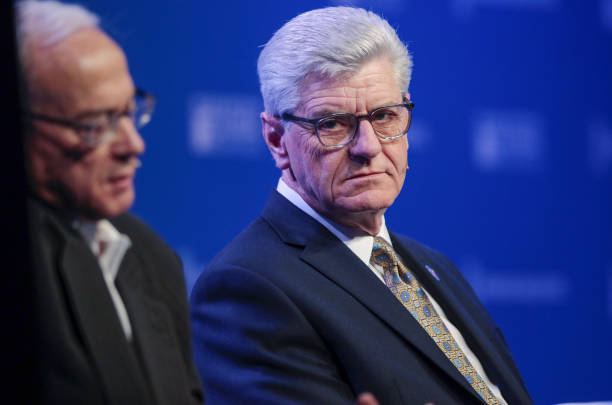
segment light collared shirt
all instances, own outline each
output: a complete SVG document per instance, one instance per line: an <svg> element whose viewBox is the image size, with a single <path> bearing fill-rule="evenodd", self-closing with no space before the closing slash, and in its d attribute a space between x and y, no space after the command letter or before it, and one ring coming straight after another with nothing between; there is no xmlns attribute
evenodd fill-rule
<svg viewBox="0 0 612 405"><path fill-rule="evenodd" d="M370 260L374 242L374 236L370 235L363 235L363 232L336 223L322 216L306 203L300 195L286 184L281 178L278 183L276 190L298 208L319 222L341 241L363 262L367 265L380 280L384 283L384 270L381 266L371 263ZM434 298L421 286L421 289L425 292L436 311L460 348L496 398L500 401L502 405L508 405L498 387L490 381L482 365L465 340L461 333L450 321L446 316L443 310ZM392 247L392 242L383 216L380 230L376 236L382 238Z"/></svg>
<svg viewBox="0 0 612 405"><path fill-rule="evenodd" d="M106 219L95 221L75 220L72 225L80 232L98 261L102 274L115 308L123 330L128 340L132 340L132 330L128 314L124 303L117 289L115 282L120 265L127 250L131 245L131 241L127 235L122 234Z"/></svg>

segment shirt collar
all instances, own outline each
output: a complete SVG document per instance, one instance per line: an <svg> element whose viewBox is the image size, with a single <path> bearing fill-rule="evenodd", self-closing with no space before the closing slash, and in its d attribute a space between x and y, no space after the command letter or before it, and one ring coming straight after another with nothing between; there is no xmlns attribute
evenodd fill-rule
<svg viewBox="0 0 612 405"><path fill-rule="evenodd" d="M131 245L131 241L129 237L121 233L106 219L95 221L80 219L74 219L73 225L81 234L90 248L92 252L97 258L104 276L114 280L118 272L120 264L127 250ZM106 246L104 252L100 253L100 242L104 242Z"/></svg>

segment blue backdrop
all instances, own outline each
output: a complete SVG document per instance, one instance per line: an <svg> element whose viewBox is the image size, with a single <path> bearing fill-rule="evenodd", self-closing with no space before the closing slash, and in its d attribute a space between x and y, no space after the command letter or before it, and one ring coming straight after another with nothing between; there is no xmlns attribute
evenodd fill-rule
<svg viewBox="0 0 612 405"><path fill-rule="evenodd" d="M503 330L536 404L612 399L612 209L612 0L450 0L435 2L408 0L361 1L351 3L384 14L414 55L415 67L410 92L416 105L410 134L410 168L402 195L386 215L390 229L415 238L447 254L462 269ZM302 11L341 3L337 1L151 1L87 0L83 3L101 15L104 27L126 49L136 84L158 95L158 107L151 125L142 131L148 147L137 179L138 197L133 210L158 230L183 256L189 286L212 256L258 215L279 174L261 139L258 115L262 108L256 73L256 60L261 46L286 21Z"/></svg>

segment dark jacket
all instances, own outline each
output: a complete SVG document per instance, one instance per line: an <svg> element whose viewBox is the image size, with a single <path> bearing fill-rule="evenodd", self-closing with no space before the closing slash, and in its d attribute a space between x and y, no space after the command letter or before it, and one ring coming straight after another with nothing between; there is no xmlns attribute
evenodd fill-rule
<svg viewBox="0 0 612 405"><path fill-rule="evenodd" d="M125 304L133 331L133 339L129 343L125 336L97 261L79 232L71 226L71 219L63 213L33 199L30 203L30 216L39 332L40 378L42 383L38 388L43 404L124 404L128 405L143 404L197 404L202 402L202 392L197 372L193 363L185 284L180 259L149 227L132 215L126 214L111 221L118 231L130 237L132 244L125 254L116 279L116 285Z"/></svg>
<svg viewBox="0 0 612 405"><path fill-rule="evenodd" d="M196 360L201 373L209 404L350 404L360 392L371 391L383 405L406 404L482 404L481 399L418 323L373 272L337 238L320 224L274 191L261 216L222 251L203 272L193 290L191 300ZM394 248L426 289L439 303L452 323L457 326L483 365L488 375L499 387L510 404L528 404L532 403L504 339L487 312L461 274L445 256L407 238L391 234ZM425 268L426 264L436 270L439 281Z"/></svg>

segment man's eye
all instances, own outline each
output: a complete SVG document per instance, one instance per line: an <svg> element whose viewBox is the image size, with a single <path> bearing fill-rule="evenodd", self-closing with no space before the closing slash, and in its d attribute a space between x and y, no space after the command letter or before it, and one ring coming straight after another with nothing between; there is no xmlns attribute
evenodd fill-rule
<svg viewBox="0 0 612 405"><path fill-rule="evenodd" d="M380 110L375 112L372 117L374 121L383 121L390 120L394 119L396 115L392 110L384 109L385 110Z"/></svg>
<svg viewBox="0 0 612 405"><path fill-rule="evenodd" d="M335 128L339 125L338 121L333 119L328 119L330 120L323 121L323 122L319 124L319 128L322 129L331 130Z"/></svg>
<svg viewBox="0 0 612 405"><path fill-rule="evenodd" d="M332 117L319 122L318 127L319 131L342 131L347 128L351 127L351 122L350 118L346 117Z"/></svg>
<svg viewBox="0 0 612 405"><path fill-rule="evenodd" d="M109 122L108 118L105 116L101 116L97 117L94 117L83 121L82 124L83 129L93 132L101 132L105 131L108 126Z"/></svg>

